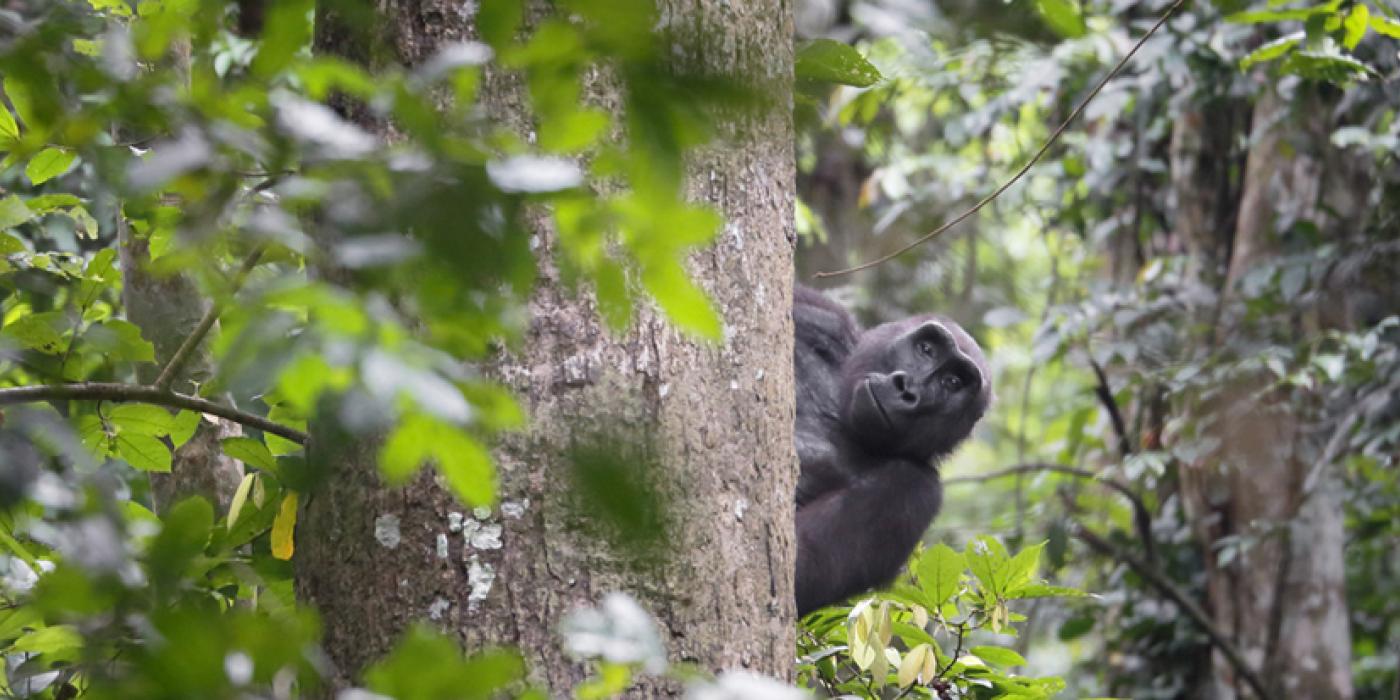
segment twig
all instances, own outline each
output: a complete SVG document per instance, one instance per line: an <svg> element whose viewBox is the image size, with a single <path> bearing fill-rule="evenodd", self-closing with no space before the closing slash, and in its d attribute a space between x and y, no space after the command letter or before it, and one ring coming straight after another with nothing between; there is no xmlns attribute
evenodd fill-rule
<svg viewBox="0 0 1400 700"><path fill-rule="evenodd" d="M1075 536L1100 554L1124 563L1160 592L1178 605L1206 634L1216 648L1220 650L1235 670L1251 688L1259 700L1271 700L1272 696L1260 677L1249 667L1240 651L1202 608L1184 591L1157 569L1128 552L1114 545L1082 525L1077 525Z"/></svg>
<svg viewBox="0 0 1400 700"><path fill-rule="evenodd" d="M157 390L168 390L178 374L182 370L219 317L223 305L215 299L210 305L197 325L184 340L163 369L153 385ZM236 294L246 278L262 256L263 248L260 246L253 251L244 262L231 281L230 295Z"/></svg>
<svg viewBox="0 0 1400 700"><path fill-rule="evenodd" d="M26 386L0 389L0 406L55 400L89 400L143 403L196 411L213 415L305 445L309 439L306 433L263 417L198 397L175 393L152 386L114 383L83 382L66 384Z"/></svg>
<svg viewBox="0 0 1400 700"><path fill-rule="evenodd" d="M1095 392L1108 413L1114 430L1118 438L1120 456L1126 458L1133 453L1133 448L1127 432L1126 424L1116 399L1113 394L1103 367L1090 356L1089 362L1095 374L1097 381Z"/></svg>
<svg viewBox="0 0 1400 700"><path fill-rule="evenodd" d="M1044 472L1061 474L1096 481L1118 492L1129 501L1134 512L1134 524L1143 543L1148 562L1155 561L1155 547L1151 534L1151 519L1150 512L1141 498L1130 486L1112 478L1100 475L1085 469L1049 463L1029 463L983 474L949 478L941 480L944 485L980 483L1010 476Z"/></svg>
<svg viewBox="0 0 1400 700"><path fill-rule="evenodd" d="M979 211L1021 179L1044 155L1110 80L1116 77L1147 40L1160 28L1186 0L1177 0L1163 14L1151 28L1077 106L1069 116L1051 135L1036 153L1007 181L975 205L929 233L895 251L847 269L815 273L817 279L846 275L879 265L903 254L938 236Z"/></svg>

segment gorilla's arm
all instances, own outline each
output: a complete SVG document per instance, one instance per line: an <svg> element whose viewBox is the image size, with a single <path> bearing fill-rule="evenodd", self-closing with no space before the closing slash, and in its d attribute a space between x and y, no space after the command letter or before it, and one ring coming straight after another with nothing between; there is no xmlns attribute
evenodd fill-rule
<svg viewBox="0 0 1400 700"><path fill-rule="evenodd" d="M799 506L831 490L843 487L853 477L837 456L836 436L840 433L839 385L842 365L856 346L859 334L849 313L816 290L798 285L794 289L793 321L795 330L794 357L797 414L795 425L796 445L802 467L796 501Z"/></svg>
<svg viewBox="0 0 1400 700"><path fill-rule="evenodd" d="M941 504L941 489L937 472L925 465L894 458L862 470L845 489L832 490L798 508L796 519L798 542L796 597L799 616L863 591L888 584L897 575Z"/></svg>

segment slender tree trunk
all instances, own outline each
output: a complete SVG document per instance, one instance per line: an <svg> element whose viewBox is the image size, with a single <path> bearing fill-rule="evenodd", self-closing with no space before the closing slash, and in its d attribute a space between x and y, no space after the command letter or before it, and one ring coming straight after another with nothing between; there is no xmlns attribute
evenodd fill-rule
<svg viewBox="0 0 1400 700"><path fill-rule="evenodd" d="M721 127L724 139L691 158L689 194L720 208L727 222L717 244L692 259L691 272L708 289L725 319L724 342L714 346L688 340L651 309L642 309L624 336L607 333L589 295L566 295L550 257L555 241L547 225L536 223L541 280L530 304L531 322L522 348L489 369L516 392L530 416L529 428L504 440L494 453L501 473L501 506L489 512L465 510L426 473L404 489L385 490L374 473L374 440L362 439L341 452L328 487L316 494L302 517L295 560L299 592L321 611L337 687L348 684L414 620L427 620L457 633L470 649L499 643L519 647L553 696L564 696L587 670L564 655L557 628L562 615L613 590L629 591L658 618L671 661L692 661L711 669L742 667L784 678L791 674L793 650L793 496L797 464L792 445L791 302L794 170L789 102L780 98L772 112L735 116ZM653 482L667 506L664 553L637 559L607 546L575 508L569 454L607 437L626 445L623 458L647 465L644 471L623 471ZM716 0L675 0L661 11L667 25L706 37L675 55L689 67L729 73L743 66L763 66L769 79L787 82L792 70L791 5L777 0L737 3ZM416 65L445 43L473 37L470 15L459 12L460 2L380 3L398 61ZM485 108L496 118L523 128L529 123L517 79L497 73L484 85ZM331 24L318 20L318 49L364 57L363 47L345 46ZM614 87L590 84L590 99L613 106L622 102ZM674 691L663 683L648 693Z"/></svg>
<svg viewBox="0 0 1400 700"><path fill-rule="evenodd" d="M1182 467L1182 491L1195 529L1207 552L1207 589L1212 612L1279 698L1350 699L1350 642L1343 576L1344 529L1338 491L1326 475L1314 485L1308 483L1322 447L1307 435L1298 401L1268 387L1267 378L1246 376L1222 388L1200 408L1198 419L1222 445L1215 458ZM1289 101L1268 90L1255 106L1248 157L1227 274L1220 290L1226 310L1217 331L1218 342L1241 354L1267 340L1268 329L1251 328L1235 311L1241 298L1241 282L1253 270L1276 259L1283 251L1278 235L1297 219L1309 219L1325 231L1336 226L1318 208L1326 135L1324 105L1317 100L1301 99L1300 115L1289 114ZM1225 659L1217 652L1213 666L1214 696L1221 698L1250 696ZM1209 230L1197 230L1197 240L1208 240ZM1183 192L1178 178L1188 174L1174 172L1174 184Z"/></svg>

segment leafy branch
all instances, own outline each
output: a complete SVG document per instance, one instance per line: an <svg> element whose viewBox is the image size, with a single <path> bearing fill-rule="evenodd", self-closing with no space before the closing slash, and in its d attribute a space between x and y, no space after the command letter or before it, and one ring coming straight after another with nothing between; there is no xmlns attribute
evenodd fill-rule
<svg viewBox="0 0 1400 700"><path fill-rule="evenodd" d="M80 382L67 384L26 386L0 389L0 406L59 400L87 400L143 403L206 413L275 435L305 445L309 439L306 433L257 415L199 397L176 393L156 386L114 383Z"/></svg>

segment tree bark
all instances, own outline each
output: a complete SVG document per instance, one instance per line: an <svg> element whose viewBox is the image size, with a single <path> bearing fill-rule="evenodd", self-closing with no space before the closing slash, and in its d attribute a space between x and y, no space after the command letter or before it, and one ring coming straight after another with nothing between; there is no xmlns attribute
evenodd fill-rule
<svg viewBox="0 0 1400 700"><path fill-rule="evenodd" d="M1182 466L1182 492L1192 524L1207 553L1207 591L1213 615L1270 685L1273 697L1351 698L1350 645L1342 558L1344 531L1338 488L1325 475L1312 490L1304 487L1322 448L1304 430L1301 406L1268 388L1267 378L1246 376L1223 388L1199 409L1197 419L1223 446L1216 459ZM1252 328L1235 312L1241 299L1241 282L1249 272L1283 254L1278 234L1300 218L1312 221L1325 231L1336 227L1318 208L1327 138L1325 105L1315 99L1288 100L1267 89L1254 108L1249 152L1227 274L1220 292L1225 308L1216 338L1229 352L1244 352L1267 339L1268 329ZM1217 698L1250 697L1224 657L1215 653L1212 687ZM1196 231L1186 237L1205 241L1209 231ZM1297 115L1288 113L1290 102L1303 104ZM1228 562L1221 557L1222 548L1236 553ZM1192 218L1179 218L1179 224L1193 226Z"/></svg>
<svg viewBox="0 0 1400 700"><path fill-rule="evenodd" d="M360 439L339 453L334 478L308 504L297 535L296 573L299 593L321 611L336 688L350 684L414 620L426 620L457 634L469 649L501 644L519 647L552 696L565 696L588 670L564 654L556 626L575 605L596 603L605 591L629 591L658 618L670 659L717 670L739 666L783 678L790 677L794 648L793 568L794 564L793 496L798 466L792 444L791 304L794 170L789 99L781 99L761 116L736 114L720 127L724 142L691 155L688 194L721 210L727 222L717 243L691 260L692 275L708 290L725 320L723 344L698 343L679 334L655 311L644 307L621 337L606 331L590 294L566 295L551 257L556 240L544 221L536 221L540 278L529 305L531 321L520 351L494 362L489 371L514 390L529 414L529 428L505 438L494 452L501 476L500 508L467 512L430 474L397 491L382 487L375 471L375 439ZM653 482L666 505L664 554L637 559L606 545L575 508L569 453L601 437L617 439L647 471L627 472ZM742 67L763 66L767 80L789 84L792 70L791 5L777 0L737 3L714 0L674 0L661 9L666 26L706 37L670 54L690 67L731 74ZM471 13L459 13L460 2L381 2L397 61L417 65L446 43L472 38ZM485 82L482 101L492 117L525 130L529 123L517 78L493 73ZM318 50L364 56L363 47L345 46L332 25L318 20ZM615 107L623 102L614 85L592 84L588 99ZM649 697L676 689L658 680L644 692Z"/></svg>

